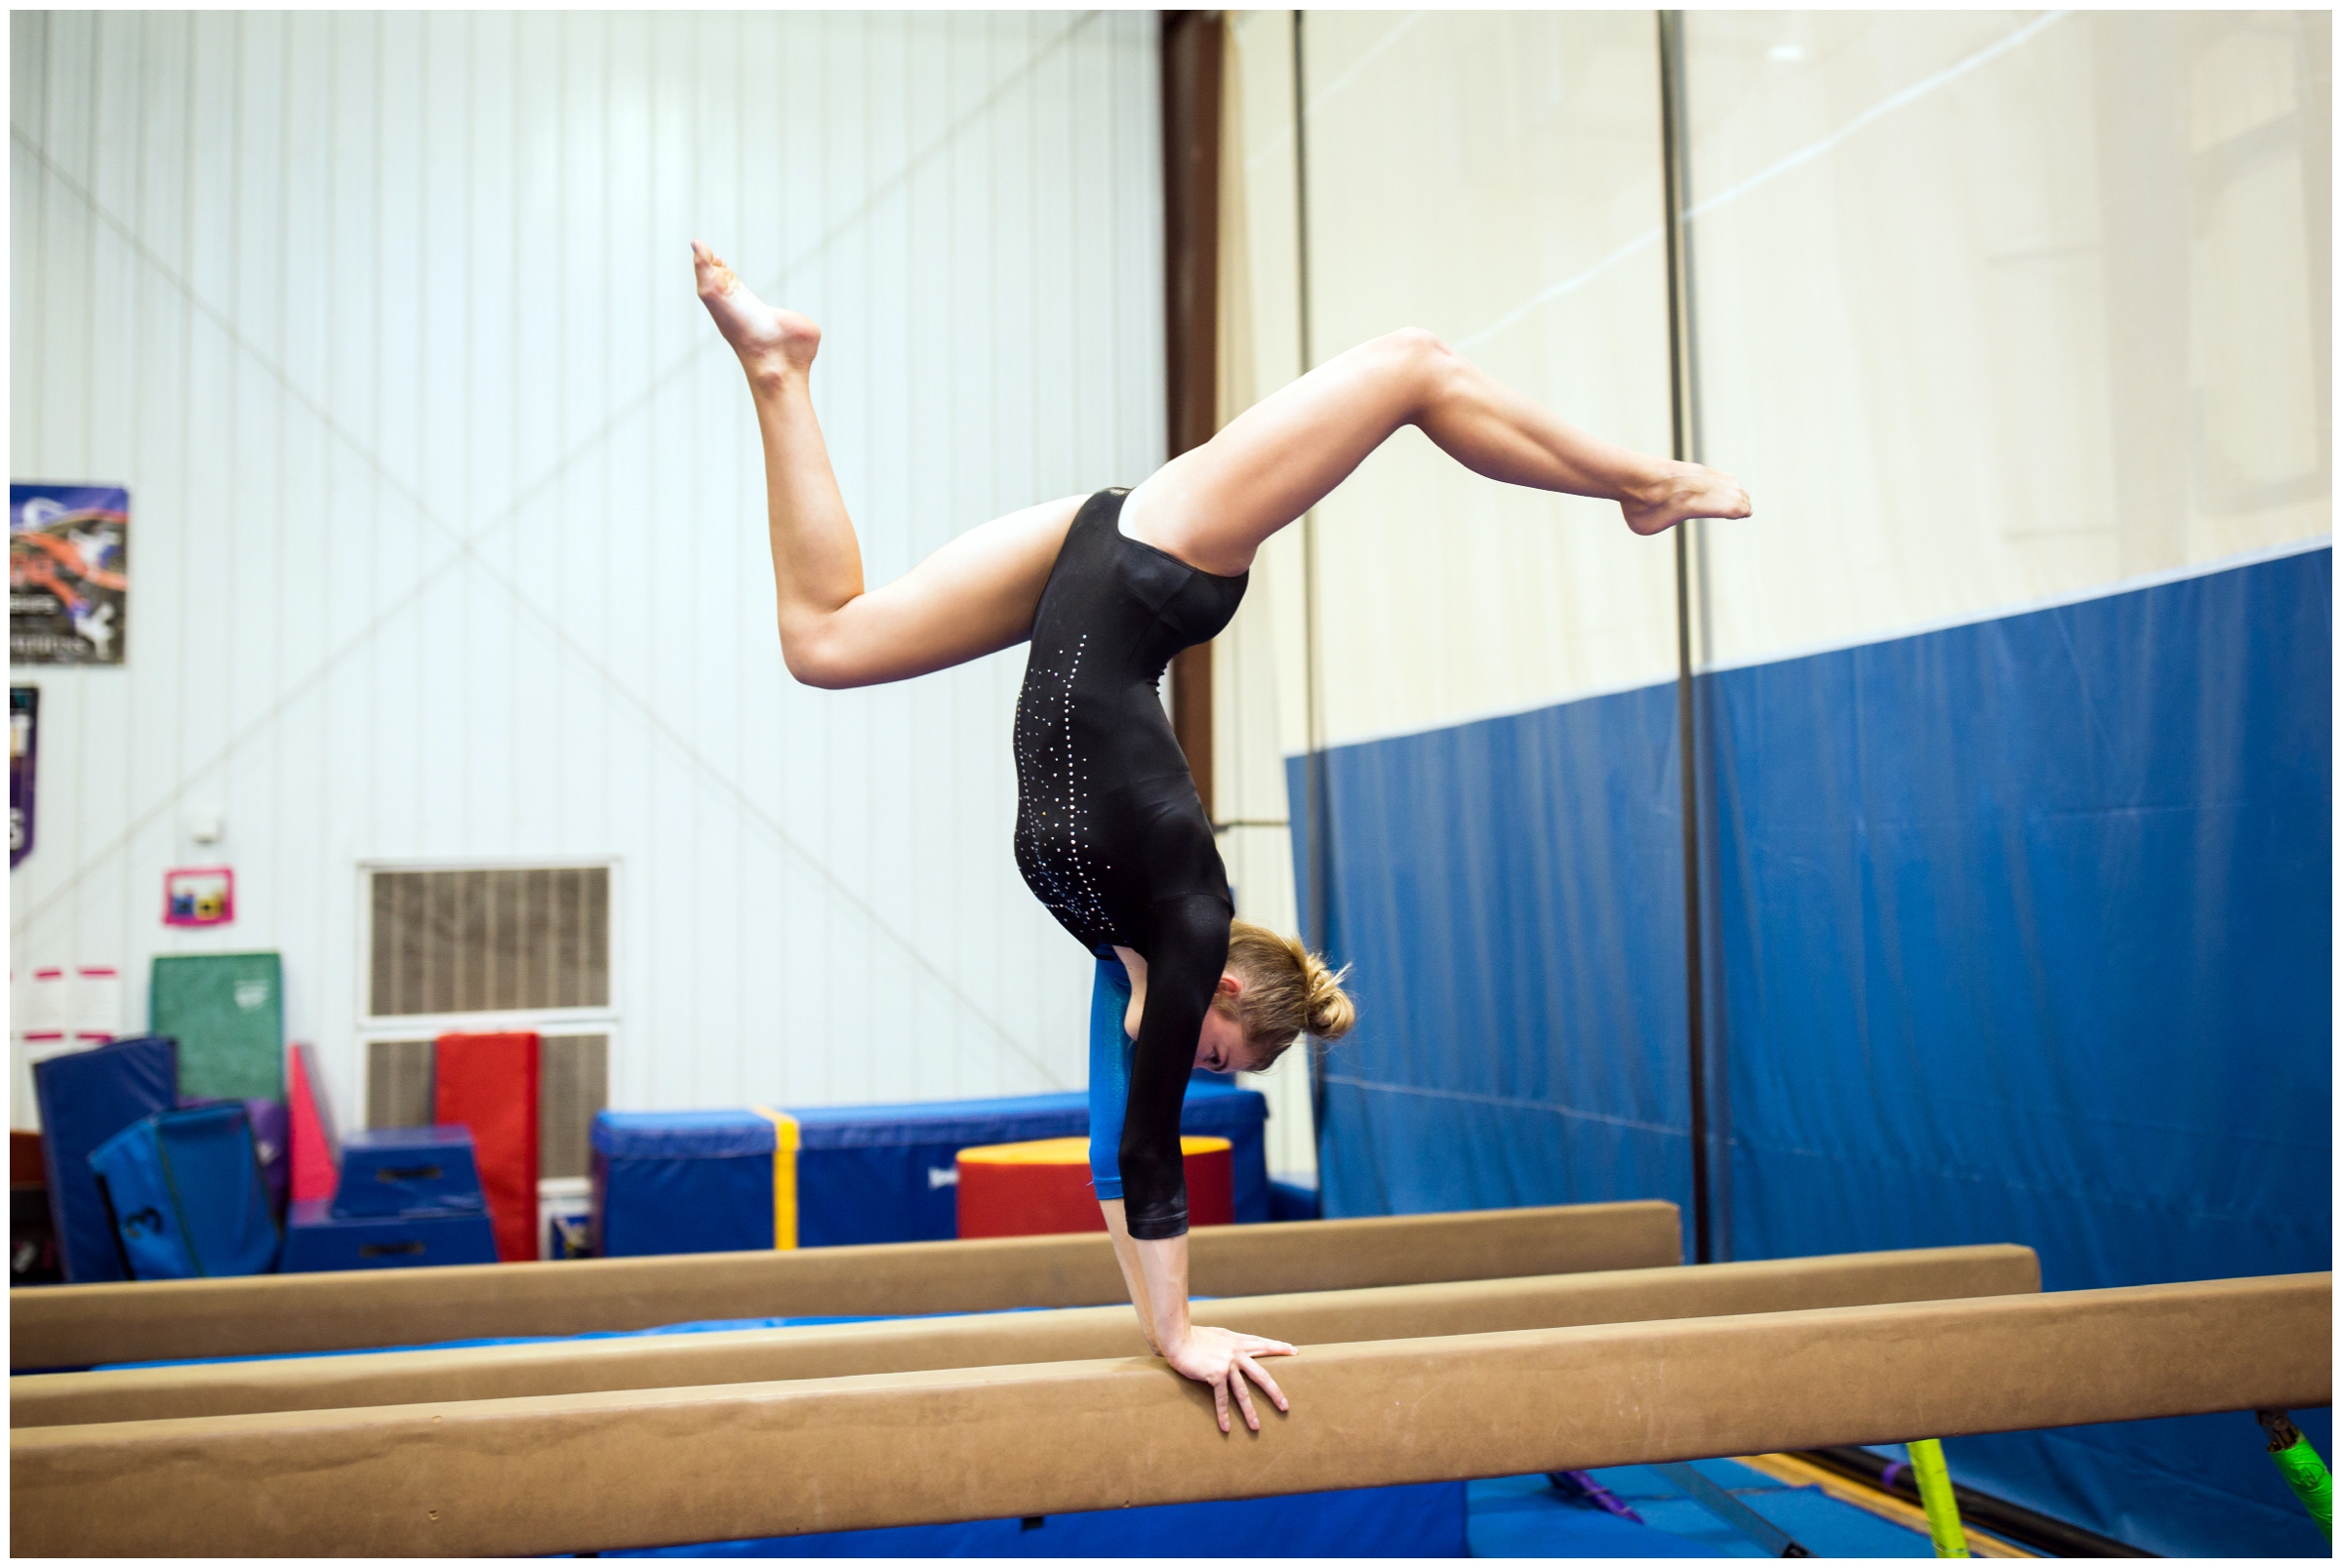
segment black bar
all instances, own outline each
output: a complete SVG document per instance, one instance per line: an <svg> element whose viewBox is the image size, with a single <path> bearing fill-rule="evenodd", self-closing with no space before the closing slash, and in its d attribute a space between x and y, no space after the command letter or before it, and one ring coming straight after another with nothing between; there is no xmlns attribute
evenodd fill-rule
<svg viewBox="0 0 2342 1568"><path fill-rule="evenodd" d="M2061 1557L2153 1557L2153 1553L1955 1482L1952 1490L1962 1520L2017 1545ZM1860 1447L1835 1447L1796 1452L1792 1456L1923 1508L1911 1467Z"/></svg>
<svg viewBox="0 0 2342 1568"><path fill-rule="evenodd" d="M1309 886L1303 894L1306 944L1322 954L1328 950L1328 857L1324 844L1328 816L1321 727L1318 659L1316 542L1313 509L1302 517L1305 683L1308 740L1306 774L1308 800L1306 858ZM1296 8L1292 19L1293 122L1296 160L1297 308L1299 374L1312 370L1312 356L1306 90L1304 62L1304 12ZM1313 1140L1322 1162L1325 1097L1322 1053L1312 1050L1310 1060ZM1323 1192L1322 1163L1318 1188Z"/></svg>
<svg viewBox="0 0 2342 1568"><path fill-rule="evenodd" d="M1684 907L1686 1021L1690 1101L1691 1182L1695 1263L1708 1264L1713 1258L1709 1167L1698 784L1690 610L1689 523L1677 526L1675 543L1678 666L1676 683ZM1693 435L1690 405L1689 328L1689 258L1680 229L1685 149L1680 133L1681 13L1658 12L1669 330L1673 457L1692 462Z"/></svg>
<svg viewBox="0 0 2342 1568"><path fill-rule="evenodd" d="M1168 11L1161 13L1159 34L1164 167L1167 411L1167 457L1175 458L1207 442L1216 430L1216 412L1220 171L1225 20L1218 11ZM1172 661L1170 698L1173 726L1207 818L1214 812L1212 649L1208 641L1179 652Z"/></svg>

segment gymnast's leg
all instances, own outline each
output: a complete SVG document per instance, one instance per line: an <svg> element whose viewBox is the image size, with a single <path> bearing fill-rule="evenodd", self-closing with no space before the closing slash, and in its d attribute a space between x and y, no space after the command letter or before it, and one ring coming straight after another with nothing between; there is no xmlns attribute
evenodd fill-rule
<svg viewBox="0 0 2342 1568"><path fill-rule="evenodd" d="M865 590L858 543L831 467L810 398L808 376L821 340L818 327L802 315L765 305L707 246L693 243L700 298L742 361L754 399L764 453L780 638L787 666L799 681L819 687L851 687L904 679L980 657L1029 638L1037 602L1082 497L1073 497L1014 512L957 537L900 579L874 591Z"/></svg>
<svg viewBox="0 0 2342 1568"><path fill-rule="evenodd" d="M1730 477L1704 466L1639 455L1578 429L1478 369L1426 331L1405 328L1347 351L1249 408L1203 445L1168 462L1131 493L1120 515L1124 531L1209 572L1230 576L1246 569L1260 543L1312 507L1402 424L1416 424L1443 451L1476 472L1503 482L1618 502L1633 531L1652 535L1693 516L1743 517L1751 512L1747 495Z"/></svg>

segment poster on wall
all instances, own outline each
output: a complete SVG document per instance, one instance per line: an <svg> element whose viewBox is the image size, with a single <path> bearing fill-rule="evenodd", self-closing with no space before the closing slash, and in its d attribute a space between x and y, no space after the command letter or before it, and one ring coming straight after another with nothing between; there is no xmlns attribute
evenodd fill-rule
<svg viewBox="0 0 2342 1568"><path fill-rule="evenodd" d="M38 688L12 685L10 722L11 792L11 862L12 869L29 854L33 846L38 704Z"/></svg>
<svg viewBox="0 0 2342 1568"><path fill-rule="evenodd" d="M164 924L178 926L210 926L230 923L234 916L232 869L227 867L178 868L165 873Z"/></svg>
<svg viewBox="0 0 2342 1568"><path fill-rule="evenodd" d="M11 483L11 663L17 664L122 664L126 645L128 491L122 487Z"/></svg>

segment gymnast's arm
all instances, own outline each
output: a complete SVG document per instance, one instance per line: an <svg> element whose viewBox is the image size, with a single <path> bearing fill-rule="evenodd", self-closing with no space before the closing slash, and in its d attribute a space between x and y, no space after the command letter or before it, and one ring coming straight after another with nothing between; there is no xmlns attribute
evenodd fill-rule
<svg viewBox="0 0 2342 1568"><path fill-rule="evenodd" d="M1162 1354L1144 1272L1136 1244L1128 1232L1122 1199L1114 1198L1100 1201L1103 1215L1127 1290L1140 1319L1150 1351L1157 1355Z"/></svg>
<svg viewBox="0 0 2342 1568"><path fill-rule="evenodd" d="M1259 1427L1246 1380L1257 1381L1280 1410L1288 1408L1280 1389L1253 1357L1293 1352L1289 1345L1191 1322L1188 1290L1188 1214L1179 1130L1180 1112L1204 1019L1227 960L1230 917L1225 904L1207 897L1186 895L1155 904L1149 962L1133 974L1135 1006L1140 1012L1119 1154L1125 1226L1139 1266L1132 1293L1158 1352L1182 1375L1213 1386L1218 1423L1228 1432L1232 1395L1252 1430Z"/></svg>

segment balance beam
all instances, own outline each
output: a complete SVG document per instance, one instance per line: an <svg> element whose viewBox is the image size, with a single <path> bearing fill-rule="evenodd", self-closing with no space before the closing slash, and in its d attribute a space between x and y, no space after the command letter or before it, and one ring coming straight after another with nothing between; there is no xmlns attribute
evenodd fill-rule
<svg viewBox="0 0 2342 1568"><path fill-rule="evenodd" d="M9 1424L19 1427L797 1380L847 1375L1145 1356L1148 1352L1133 1311L1126 1306L868 1323L17 1377L9 1385ZM2039 1263L2029 1247L1977 1246L1464 1283L1436 1283L1198 1302L1194 1320L1308 1345L2030 1293L2039 1290Z"/></svg>
<svg viewBox="0 0 2342 1568"><path fill-rule="evenodd" d="M474 1338L579 1334L736 1317L944 1313L1110 1304L1125 1298L1108 1237L1096 1234L116 1284L11 1289L11 1369L81 1368L98 1363L359 1348ZM1191 1288L1199 1295L1239 1296L1679 1265L1681 1224L1672 1202L1634 1202L1196 1228L1191 1235Z"/></svg>
<svg viewBox="0 0 2342 1568"><path fill-rule="evenodd" d="M12 1550L27 1555L512 1554L566 1552L1432 1481L2245 1409L2323 1406L2331 1400L2331 1274L2318 1274L1318 1347L1276 1367L1294 1408L1256 1433L1219 1434L1205 1389L1150 1361L1100 1360L744 1385L29 1428L12 1431Z"/></svg>

